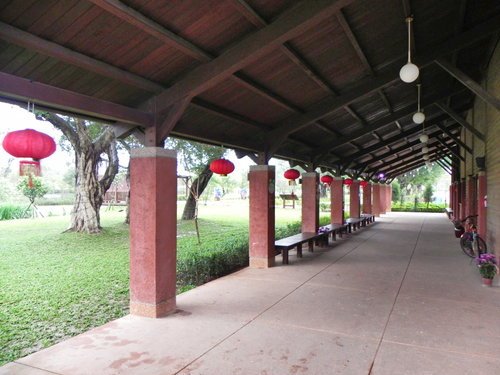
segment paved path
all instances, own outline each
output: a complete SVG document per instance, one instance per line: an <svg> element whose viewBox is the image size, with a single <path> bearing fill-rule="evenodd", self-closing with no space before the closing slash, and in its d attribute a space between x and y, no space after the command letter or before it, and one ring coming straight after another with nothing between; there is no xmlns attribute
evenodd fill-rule
<svg viewBox="0 0 500 375"><path fill-rule="evenodd" d="M369 227L356 232L327 249L319 249L299 260L292 252L290 265L264 270L246 269L178 296L179 312L169 317L157 320L128 316L0 368L0 374L178 374L222 375L227 374L306 374L401 375L405 374L474 375L500 374L500 286L482 287L478 273L473 264L461 252L445 214L404 214L390 213Z"/></svg>

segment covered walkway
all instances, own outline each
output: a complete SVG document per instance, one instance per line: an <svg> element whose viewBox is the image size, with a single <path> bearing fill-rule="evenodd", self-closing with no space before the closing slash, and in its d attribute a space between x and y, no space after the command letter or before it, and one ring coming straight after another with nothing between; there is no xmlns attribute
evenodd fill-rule
<svg viewBox="0 0 500 375"><path fill-rule="evenodd" d="M303 259L297 260L292 252L290 265L264 269L246 269L178 296L176 314L160 319L153 319L128 316L0 368L0 374L241 374L442 374L500 374L500 287L485 288L481 286L479 275L474 266L461 252L445 214L412 214L390 213L381 218L372 226L356 232L327 249L317 249L314 254L305 252Z"/></svg>

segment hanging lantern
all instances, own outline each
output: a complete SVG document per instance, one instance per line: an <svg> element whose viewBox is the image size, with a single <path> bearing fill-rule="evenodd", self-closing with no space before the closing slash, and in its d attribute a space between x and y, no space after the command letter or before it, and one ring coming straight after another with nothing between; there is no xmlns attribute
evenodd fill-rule
<svg viewBox="0 0 500 375"><path fill-rule="evenodd" d="M40 160L50 156L56 151L56 145L52 137L32 129L26 129L24 130L9 132L5 137L2 143L2 145L6 152L15 157L33 158L33 161L20 161L20 176L33 174L39 176L41 172Z"/></svg>
<svg viewBox="0 0 500 375"><path fill-rule="evenodd" d="M226 176L234 171L235 167L233 163L227 159L221 158L222 159L217 159L211 162L209 168L212 172L218 174L222 176Z"/></svg>
<svg viewBox="0 0 500 375"><path fill-rule="evenodd" d="M363 188L367 186L368 185L368 181L363 180L361 181L360 182L360 186Z"/></svg>
<svg viewBox="0 0 500 375"><path fill-rule="evenodd" d="M348 186L352 185L353 181L351 178L346 178L348 179L344 179L343 184Z"/></svg>
<svg viewBox="0 0 500 375"><path fill-rule="evenodd" d="M294 185L296 184L295 179L299 178L300 177L300 173L298 170L294 169L289 169L284 172L284 177L289 180L289 185Z"/></svg>
<svg viewBox="0 0 500 375"><path fill-rule="evenodd" d="M333 177L329 175L326 175L322 176L320 180L321 180L322 183L329 185L332 183L333 179Z"/></svg>

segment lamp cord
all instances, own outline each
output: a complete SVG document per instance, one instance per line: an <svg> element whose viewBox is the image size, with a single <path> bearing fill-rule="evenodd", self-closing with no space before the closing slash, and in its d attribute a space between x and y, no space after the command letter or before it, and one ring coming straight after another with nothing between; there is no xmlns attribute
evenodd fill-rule
<svg viewBox="0 0 500 375"><path fill-rule="evenodd" d="M408 63L411 63L411 27L412 17L407 17L406 20L408 27Z"/></svg>

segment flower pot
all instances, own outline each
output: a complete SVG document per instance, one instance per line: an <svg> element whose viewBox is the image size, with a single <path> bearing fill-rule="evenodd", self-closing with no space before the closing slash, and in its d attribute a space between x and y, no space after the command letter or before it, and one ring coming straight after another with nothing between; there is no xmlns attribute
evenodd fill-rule
<svg viewBox="0 0 500 375"><path fill-rule="evenodd" d="M493 279L487 278L482 278L483 284L485 286L492 286L492 283Z"/></svg>

